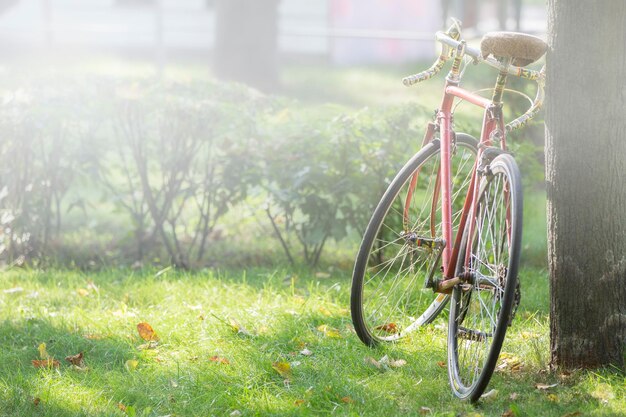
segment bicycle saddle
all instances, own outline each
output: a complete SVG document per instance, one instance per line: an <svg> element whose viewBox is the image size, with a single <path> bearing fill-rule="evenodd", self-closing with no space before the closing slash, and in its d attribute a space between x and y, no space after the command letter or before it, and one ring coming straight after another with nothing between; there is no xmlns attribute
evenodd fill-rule
<svg viewBox="0 0 626 417"><path fill-rule="evenodd" d="M489 32L484 35L481 41L480 49L484 59L491 53L494 57L503 58L512 58L512 64L516 66L521 67L528 65L536 61L543 56L549 46L541 39L535 36L514 32Z"/></svg>

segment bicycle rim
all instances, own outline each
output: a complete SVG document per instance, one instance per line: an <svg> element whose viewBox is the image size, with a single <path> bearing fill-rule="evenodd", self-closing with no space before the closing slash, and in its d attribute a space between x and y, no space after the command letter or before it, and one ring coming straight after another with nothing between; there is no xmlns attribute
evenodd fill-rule
<svg viewBox="0 0 626 417"><path fill-rule="evenodd" d="M356 259L352 282L351 309L355 330L362 341L368 345L373 345L381 341L395 341L433 320L447 304L448 296L433 293L431 289L424 289L424 283L429 272L434 268L436 274L440 274L436 250L418 246L407 236L413 236L433 240L441 237L441 213L439 199L432 200L439 185L437 177L440 160L439 140L435 140L427 145L406 164L393 180L376 208L365 233ZM458 134L456 147L452 162L452 176L453 226L459 223L461 209L471 177L476 151L476 140L467 135Z"/></svg>
<svg viewBox="0 0 626 417"><path fill-rule="evenodd" d="M449 321L448 352L448 368L451 387L456 396L477 401L489 382L497 361L505 335L514 297L521 246L522 216L522 195L519 171L511 155L499 155L490 165L491 173L482 179L478 196L473 237L469 237L469 222L466 228L459 256L457 272L471 272L472 282L456 286L453 290ZM471 251L468 263L465 263L468 247Z"/></svg>

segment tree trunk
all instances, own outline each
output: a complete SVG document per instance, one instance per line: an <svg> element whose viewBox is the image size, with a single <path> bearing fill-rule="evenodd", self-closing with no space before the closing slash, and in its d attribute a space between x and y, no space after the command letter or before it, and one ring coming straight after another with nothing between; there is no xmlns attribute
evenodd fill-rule
<svg viewBox="0 0 626 417"><path fill-rule="evenodd" d="M216 0L216 40L214 62L215 70L218 77L225 79L243 82L264 90L270 90L277 86L277 43L278 9L279 0Z"/></svg>
<svg viewBox="0 0 626 417"><path fill-rule="evenodd" d="M587 1L549 0L549 42L551 47L547 59L546 169L548 203L548 248L551 290L551 356L553 365L571 368L586 368L612 364L623 367L626 336L626 86L626 2L621 0Z"/></svg>

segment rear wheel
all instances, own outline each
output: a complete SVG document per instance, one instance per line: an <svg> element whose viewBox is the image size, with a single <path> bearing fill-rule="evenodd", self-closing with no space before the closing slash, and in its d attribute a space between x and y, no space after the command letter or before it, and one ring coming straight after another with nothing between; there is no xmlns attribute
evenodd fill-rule
<svg viewBox="0 0 626 417"><path fill-rule="evenodd" d="M442 233L440 201L438 197L440 154L439 140L434 140L417 153L401 170L391 183L375 210L364 235L356 260L353 274L351 298L351 312L355 329L362 342L371 346L378 342L396 340L434 319L445 306L449 296L434 293L431 289L424 289L424 283L431 270L440 275L439 249L435 246ZM451 169L453 216L453 228L458 226L460 214L470 181L476 154L477 141L467 134L457 134Z"/></svg>
<svg viewBox="0 0 626 417"><path fill-rule="evenodd" d="M449 321L448 352L448 370L451 387L456 396L474 401L478 400L489 382L500 352L514 304L521 245L522 225L522 194L519 170L511 155L504 154L494 158L487 173L481 180L476 206L474 226L470 236L470 221L466 225L458 260L457 275L466 271L471 278L469 283L458 285L453 289Z"/></svg>

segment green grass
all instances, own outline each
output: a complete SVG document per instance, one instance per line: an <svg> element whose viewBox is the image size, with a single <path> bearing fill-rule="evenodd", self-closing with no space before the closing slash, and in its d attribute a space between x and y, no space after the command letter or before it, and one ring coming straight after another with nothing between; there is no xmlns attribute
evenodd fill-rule
<svg viewBox="0 0 626 417"><path fill-rule="evenodd" d="M402 342L374 349L366 348L354 334L348 312L349 272L335 269L330 274L301 271L259 269L227 272L206 271L190 274L169 270L161 273L115 270L100 273L11 271L0 274L0 416L124 416L118 404L126 405L128 416L201 416L256 415L372 415L499 416L510 409L517 416L600 416L626 414L626 392L624 374L608 370L561 375L546 371L549 355L548 336L547 279L544 271L527 269L522 272L523 302L505 343L503 369L495 373L489 388L498 392L476 406L456 400L449 391L445 366L445 318ZM156 349L143 349L135 326L142 321L149 322L161 338ZM48 353L62 363L58 369L36 369L30 361L39 358L38 345L46 343ZM381 359L385 355L408 362L403 368L379 369L367 362L367 358ZM63 358L84 351L87 372L73 369ZM289 383L271 365L279 362L291 363ZM534 387L536 383L559 384L544 392ZM236 320L249 334L237 333L229 321ZM319 329L322 324L337 330L339 336ZM135 370L126 369L128 360L139 361ZM212 356L227 359L228 365L209 360ZM313 352L310 357L298 353L305 348ZM6 290L18 287L23 289L14 293Z"/></svg>

